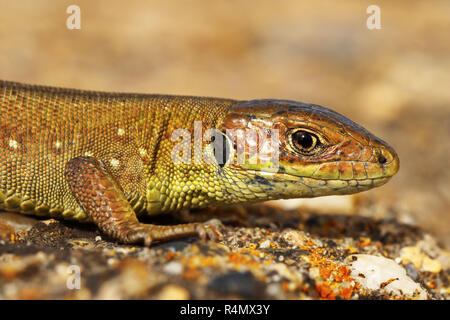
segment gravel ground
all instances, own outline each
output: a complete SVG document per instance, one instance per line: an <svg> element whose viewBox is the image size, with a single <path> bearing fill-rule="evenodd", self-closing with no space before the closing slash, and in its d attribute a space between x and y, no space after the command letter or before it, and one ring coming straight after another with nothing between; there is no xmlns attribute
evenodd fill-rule
<svg viewBox="0 0 450 320"><path fill-rule="evenodd" d="M438 246L434 238L417 228L387 219L378 220L357 216L313 213L296 210L287 210L267 205L204 210L193 214L161 217L157 223L174 223L201 221L216 226L223 236L221 242L203 241L192 238L153 245L149 248L117 244L101 235L93 226L49 220L28 219L28 226L17 227L16 219L23 217L10 214L0 225L2 240L0 244L0 299L275 299L448 299L450 292L450 254ZM217 218L204 220L212 215Z"/></svg>

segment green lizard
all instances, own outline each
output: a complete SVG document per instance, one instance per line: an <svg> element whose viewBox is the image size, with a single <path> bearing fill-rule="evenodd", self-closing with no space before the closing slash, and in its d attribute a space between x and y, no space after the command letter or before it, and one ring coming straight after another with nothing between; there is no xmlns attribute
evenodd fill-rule
<svg viewBox="0 0 450 320"><path fill-rule="evenodd" d="M0 80L0 209L28 214L94 223L105 234L124 243L142 243L148 246L153 242L189 236L216 239L220 236L214 228L198 223L170 226L163 226L139 223L138 217L145 214L150 215L190 208L280 199L355 193L385 184L399 170L399 160L394 150L386 143L338 113L317 105L281 100L258 100L244 101L197 97L96 92L27 85ZM177 132L193 134L194 138L187 142L173 134ZM213 138L208 139L206 132L212 128L216 129ZM261 136L261 132L271 139L269 144ZM250 152L254 147L261 152ZM256 134L244 134L253 130ZM200 128L200 136L195 132Z"/></svg>

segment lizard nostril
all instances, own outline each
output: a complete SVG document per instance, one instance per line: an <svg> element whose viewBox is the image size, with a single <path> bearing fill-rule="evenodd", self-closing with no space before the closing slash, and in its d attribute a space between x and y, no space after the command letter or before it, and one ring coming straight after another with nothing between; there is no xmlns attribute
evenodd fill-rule
<svg viewBox="0 0 450 320"><path fill-rule="evenodd" d="M384 164L388 161L387 160L383 155L379 155L378 157L378 161L380 164Z"/></svg>

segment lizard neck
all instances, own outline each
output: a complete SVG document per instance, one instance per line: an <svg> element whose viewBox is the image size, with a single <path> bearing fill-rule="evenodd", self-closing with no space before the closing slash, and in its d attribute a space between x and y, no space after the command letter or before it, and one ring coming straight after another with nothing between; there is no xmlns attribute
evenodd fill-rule
<svg viewBox="0 0 450 320"><path fill-rule="evenodd" d="M203 144L200 153L196 152L195 141L201 140L207 129L218 127L224 119L230 106L237 102L233 100L195 97L171 96L157 96L149 99L147 108L144 115L136 122L137 141L139 152L143 163L146 186L145 199L146 203L145 207L148 214L157 214L162 212L178 210L185 207L192 207L202 203L202 196L205 192L205 188L200 185L211 168L202 161ZM176 163L173 158L180 143L190 147L191 163Z"/></svg>

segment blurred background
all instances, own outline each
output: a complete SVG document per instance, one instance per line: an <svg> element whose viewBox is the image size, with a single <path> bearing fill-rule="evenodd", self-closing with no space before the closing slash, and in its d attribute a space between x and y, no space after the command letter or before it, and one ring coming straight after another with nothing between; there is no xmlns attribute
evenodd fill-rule
<svg viewBox="0 0 450 320"><path fill-rule="evenodd" d="M374 218L395 218L401 222L418 226L434 234L443 246L450 248L450 31L450 1L316 1L208 1L204 0L178 1L115 1L107 0L88 1L0 0L0 79L13 81L93 90L198 95L240 99L269 98L290 99L327 106L359 123L392 145L401 158L401 171L385 186L359 195L284 202L283 206L300 206L320 212L358 214ZM67 6L77 4L81 10L81 30L70 30L66 28ZM366 26L367 6L377 4L381 10L381 30L369 30Z"/></svg>

